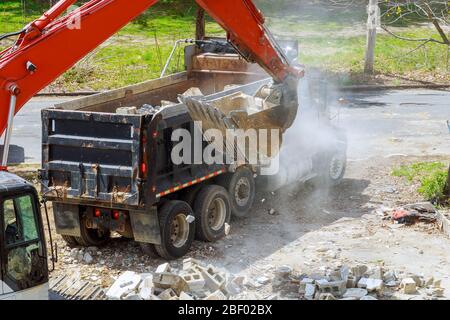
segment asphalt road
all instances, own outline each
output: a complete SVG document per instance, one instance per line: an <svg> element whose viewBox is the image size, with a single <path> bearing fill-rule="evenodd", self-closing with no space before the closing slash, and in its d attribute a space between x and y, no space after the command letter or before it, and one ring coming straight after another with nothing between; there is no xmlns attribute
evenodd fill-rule
<svg viewBox="0 0 450 320"><path fill-rule="evenodd" d="M346 129L349 141L349 159L360 160L374 156L407 155L450 155L450 131L445 121L450 120L450 91L432 90L388 90L390 91L352 93L348 92L336 92L330 96L331 103L344 96L347 103L332 112L338 125ZM12 140L13 148L11 154L11 162L23 161L27 163L39 163L41 159L41 133L40 110L66 100L75 98L52 98L46 97L33 99L16 115Z"/></svg>

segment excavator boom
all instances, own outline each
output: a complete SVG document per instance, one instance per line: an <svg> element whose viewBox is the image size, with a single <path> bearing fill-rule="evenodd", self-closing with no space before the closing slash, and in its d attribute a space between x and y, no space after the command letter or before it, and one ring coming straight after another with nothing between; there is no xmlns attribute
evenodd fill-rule
<svg viewBox="0 0 450 320"><path fill-rule="evenodd" d="M76 1L72 0L61 0L41 17L28 25L23 29L14 45L0 53L0 134L6 129L10 109L16 114L28 100L128 23L158 1L156 0L92 0L61 17ZM199 5L227 31L228 39L247 60L257 62L278 82L282 82L289 78L297 78L301 75L296 69L292 68L282 52L277 46L264 26L264 18L251 0L196 0Z"/></svg>

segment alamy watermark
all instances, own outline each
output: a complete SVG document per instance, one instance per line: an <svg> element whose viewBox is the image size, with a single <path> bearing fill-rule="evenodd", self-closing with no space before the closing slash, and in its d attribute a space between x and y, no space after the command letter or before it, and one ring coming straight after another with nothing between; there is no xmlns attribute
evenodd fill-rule
<svg viewBox="0 0 450 320"><path fill-rule="evenodd" d="M217 164L234 165L239 166L245 164L259 166L261 175L273 175L279 172L279 152L281 140L280 129L228 129L224 132L217 129L211 129L203 130L202 121L193 122L197 130L191 131L181 128L176 129L172 132L171 141L177 143L172 147L171 158L172 162L176 165L204 164L209 165Z"/></svg>

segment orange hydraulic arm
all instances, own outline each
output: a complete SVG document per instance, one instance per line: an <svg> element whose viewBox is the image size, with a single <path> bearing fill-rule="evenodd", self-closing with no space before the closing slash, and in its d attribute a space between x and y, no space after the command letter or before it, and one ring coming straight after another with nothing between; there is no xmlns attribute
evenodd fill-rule
<svg viewBox="0 0 450 320"><path fill-rule="evenodd" d="M41 17L28 25L19 34L18 39L14 45L0 53L0 134L5 130L9 114L12 121L12 115L9 110L16 114L29 99L90 52L149 7L155 4L158 0L92 0L81 7L64 16L60 17L76 0L61 0ZM229 40L246 59L259 63L278 82L282 82L289 78L297 79L300 75L289 63L270 36L264 26L264 17L256 8L251 0L197 0L198 4L227 31Z"/></svg>

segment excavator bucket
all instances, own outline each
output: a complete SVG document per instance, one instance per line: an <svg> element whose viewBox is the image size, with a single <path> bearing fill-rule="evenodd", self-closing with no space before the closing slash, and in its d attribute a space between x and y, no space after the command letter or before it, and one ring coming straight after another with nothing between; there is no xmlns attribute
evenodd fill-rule
<svg viewBox="0 0 450 320"><path fill-rule="evenodd" d="M268 87L262 87L254 97L241 92L237 92L214 100L206 100L199 97L180 97L181 101L185 104L191 117L195 122L200 123L202 132L206 140L230 154L249 160L249 155L257 155L259 159L270 159L277 155L282 142L283 133L294 121L296 114L296 109L289 112L281 104L280 92ZM246 137L257 137L257 143L247 143L244 149L234 142L242 135ZM210 134L210 129L220 130L225 141L216 141ZM227 135L233 137L233 139L226 139ZM263 137L265 143L260 143ZM294 119L289 119L290 115Z"/></svg>

